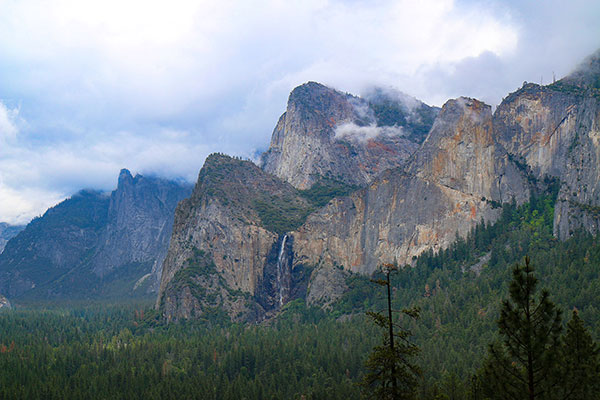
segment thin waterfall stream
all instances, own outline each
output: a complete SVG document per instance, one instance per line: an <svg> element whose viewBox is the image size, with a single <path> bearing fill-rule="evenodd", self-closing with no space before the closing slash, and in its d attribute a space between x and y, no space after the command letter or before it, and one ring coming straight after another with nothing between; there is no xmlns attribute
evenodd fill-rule
<svg viewBox="0 0 600 400"><path fill-rule="evenodd" d="M282 240L278 256L277 265L277 282L279 298L279 305L282 307L284 298L284 287L283 283L284 273L285 273L283 269L284 265L283 266L284 261L285 247L287 239L287 234L285 234Z"/></svg>

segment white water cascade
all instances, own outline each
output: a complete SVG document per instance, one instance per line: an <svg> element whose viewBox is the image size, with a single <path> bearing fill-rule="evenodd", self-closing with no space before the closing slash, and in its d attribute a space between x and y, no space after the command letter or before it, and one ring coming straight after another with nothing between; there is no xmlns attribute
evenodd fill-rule
<svg viewBox="0 0 600 400"><path fill-rule="evenodd" d="M284 269L284 259L285 247L287 239L287 234L283 237L280 249L277 262L277 282L279 298L279 305L282 306L284 298L284 286L283 281L285 272Z"/></svg>

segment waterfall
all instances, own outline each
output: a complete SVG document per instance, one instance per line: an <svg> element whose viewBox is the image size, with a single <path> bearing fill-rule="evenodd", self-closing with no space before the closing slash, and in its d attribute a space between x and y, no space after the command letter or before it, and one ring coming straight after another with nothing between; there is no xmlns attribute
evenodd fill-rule
<svg viewBox="0 0 600 400"><path fill-rule="evenodd" d="M284 263L286 260L284 259L285 251L285 247L287 239L287 234L285 234L282 240L277 262L277 282L279 298L279 305L283 306L284 290L285 289L283 280L284 278L284 273L286 276L287 268L284 272Z"/></svg>

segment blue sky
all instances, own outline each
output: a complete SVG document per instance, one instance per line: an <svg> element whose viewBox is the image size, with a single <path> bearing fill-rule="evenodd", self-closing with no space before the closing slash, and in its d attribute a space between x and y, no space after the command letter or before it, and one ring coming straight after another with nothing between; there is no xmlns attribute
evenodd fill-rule
<svg viewBox="0 0 600 400"><path fill-rule="evenodd" d="M393 86L430 104L441 105L448 99L464 95L476 97L494 105L525 81L549 83L553 75L564 76L583 58L600 47L600 3L596 1L523 1L381 0L371 1L307 0L300 2L277 0L237 1L67 0L0 0L0 221L22 224L81 188L113 189L120 169L194 181L207 155L215 150L249 158L267 147L277 117L283 112L290 89L311 79L358 95L372 85Z"/></svg>

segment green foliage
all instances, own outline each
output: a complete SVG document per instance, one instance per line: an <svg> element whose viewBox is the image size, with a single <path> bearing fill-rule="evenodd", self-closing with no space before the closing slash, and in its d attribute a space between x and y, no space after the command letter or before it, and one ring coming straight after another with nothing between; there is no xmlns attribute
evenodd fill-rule
<svg viewBox="0 0 600 400"><path fill-rule="evenodd" d="M570 320L567 325L567 330L562 339L561 356L559 367L559 372L561 379L561 384L557 389L558 397L562 399L582 400L587 399L596 399L600 398L600 349L591 336L589 332L585 327L583 321L579 316L578 312L574 309Z"/></svg>
<svg viewBox="0 0 600 400"><path fill-rule="evenodd" d="M577 84L568 79L562 79L546 87L554 91L576 96L583 96L587 95L595 97L600 99L600 76L596 76L594 80L588 83L587 85Z"/></svg>
<svg viewBox="0 0 600 400"><path fill-rule="evenodd" d="M39 286L58 278L75 266L70 265L66 268L57 268L49 250L41 251L35 244L42 243L53 247L57 242L62 245L66 242L71 244L62 255L68 260L79 262L89 256L93 251L90 247L91 243L87 238L94 237L106 224L108 213L109 197L99 192L91 191L81 191L70 198L47 210L43 217L37 217L16 237L8 242L4 252L0 254L0 272L18 271L19 275L34 282Z"/></svg>
<svg viewBox="0 0 600 400"><path fill-rule="evenodd" d="M409 400L415 398L418 379L421 373L420 368L415 364L413 359L419 353L419 348L410 341L411 331L400 326L394 320L391 305L391 286L390 279L391 265L387 265L386 280L377 279L372 281L386 287L388 307L386 316L381 312L368 311L367 314L377 326L384 330L383 344L375 346L365 364L367 371L361 383L366 397L381 399L389 399L394 400L405 399ZM419 309L406 309L401 312L412 319L419 319Z"/></svg>
<svg viewBox="0 0 600 400"><path fill-rule="evenodd" d="M577 207L586 212L595 218L600 218L600 206L596 206L592 205L579 203L580 202L569 201L570 205L574 207Z"/></svg>
<svg viewBox="0 0 600 400"><path fill-rule="evenodd" d="M406 114L403 108L400 103L392 101L382 101L380 102L372 102L369 104L370 108L374 111L377 121L378 126L395 126L393 125L403 126L407 124Z"/></svg>
<svg viewBox="0 0 600 400"><path fill-rule="evenodd" d="M183 267L175 273L170 283L170 290L177 292L181 291L183 287L188 287L196 298L202 298L205 293L205 288L198 284L198 277L205 277L216 274L216 267L212 258L203 251L194 247L192 256L186 260Z"/></svg>
<svg viewBox="0 0 600 400"><path fill-rule="evenodd" d="M195 322L161 325L154 325L155 312L136 308L104 308L69 310L18 310L0 314L0 399L171 399L192 398L215 399L359 399L359 391L353 382L359 378L366 353L374 343L375 331L361 319L342 323L326 319L315 321L303 317L313 313L294 302L284 313L285 317L265 326L219 325Z"/></svg>
<svg viewBox="0 0 600 400"><path fill-rule="evenodd" d="M527 256L524 265L516 265L513 269L513 278L509 286L510 300L503 300L498 322L499 332L503 339L502 344L492 344L489 349L489 355L484 365L483 374L484 390L490 399L531 399L548 398L562 377L557 374L559 339L562 328L561 323L561 313L549 299L549 292L544 289L536 299L538 279L533 275L534 269Z"/></svg>
<svg viewBox="0 0 600 400"><path fill-rule="evenodd" d="M537 268L537 275L541 284L551 292L554 302L563 309L579 308L581 317L590 325L592 336L597 337L600 330L600 279L600 239L581 232L565 242L557 241L552 234L556 190L551 187L547 194L532 197L531 201L518 207L514 204L504 204L500 219L495 224L479 223L466 238L460 238L447 249L436 253L429 251L416 258L411 267L402 268L394 280L392 301L393 309L417 307L421 309L419 323L411 326L415 343L422 349L417 360L423 371L419 397L425 399L432 399L442 392L447 393L442 384L446 376L454 375L462 378L462 385L454 385L454 398L462 399L481 395L480 381L469 378L480 368L489 343L496 339L496 322L500 316L497 307L498 298L507 298L512 266L527 254L531 254L531 261ZM349 289L334 306L333 312L340 314L356 314L364 310L383 309L386 301L382 293L373 290L368 278L352 274L347 281Z"/></svg>
<svg viewBox="0 0 600 400"><path fill-rule="evenodd" d="M571 83L568 80L562 79L552 84L547 86L550 89L554 91L572 95L583 96L586 92L585 88L579 86Z"/></svg>
<svg viewBox="0 0 600 400"><path fill-rule="evenodd" d="M313 210L313 208L305 205L301 206L279 198L271 198L266 200L258 199L254 200L252 204L253 208L258 214L262 224L267 230L281 234L294 230L303 224L308 216Z"/></svg>
<svg viewBox="0 0 600 400"><path fill-rule="evenodd" d="M332 198L346 196L354 191L358 190L359 186L350 185L340 181L322 177L309 189L300 190L300 195L308 200L313 206L318 208L326 205Z"/></svg>
<svg viewBox="0 0 600 400"><path fill-rule="evenodd" d="M288 184L265 172L251 162L218 154L212 154L207 159L199 175L200 198L195 200L195 203L217 200L231 211L241 221L248 223L258 223L270 231L282 234L290 231L300 226L314 209L313 205L303 198L298 190Z"/></svg>
<svg viewBox="0 0 600 400"><path fill-rule="evenodd" d="M46 284L39 284L36 288L25 293L18 298L18 303L22 305L31 305L49 303L65 305L97 302L101 299L110 299L114 302L147 301L151 302L156 299L154 295L146 291L147 285L142 285L133 289L138 280L145 275L150 273L152 268L152 262L137 262L123 265L100 277L90 270L74 269ZM50 298L49 293L57 293L55 298ZM68 292L69 296L63 294ZM151 280L147 279L146 284Z"/></svg>
<svg viewBox="0 0 600 400"><path fill-rule="evenodd" d="M242 221L249 223L260 223L265 229L279 234L283 234L296 229L304 223L309 214L328 203L332 198L346 195L359 188L329 177L320 177L312 187L306 190L299 190L267 173L249 161L245 161L218 154L213 154L207 159L199 177L199 183L201 198L195 202L210 201L216 199L221 203L226 206Z"/></svg>
<svg viewBox="0 0 600 400"><path fill-rule="evenodd" d="M295 230L305 222L308 215L326 204L335 197L345 196L358 189L358 186L348 185L338 180L322 177L310 188L296 191L296 195L306 200L306 203L293 202L288 198L282 197L258 198L253 201L252 206L254 210L258 213L264 227L269 230L276 233L281 234Z"/></svg>

